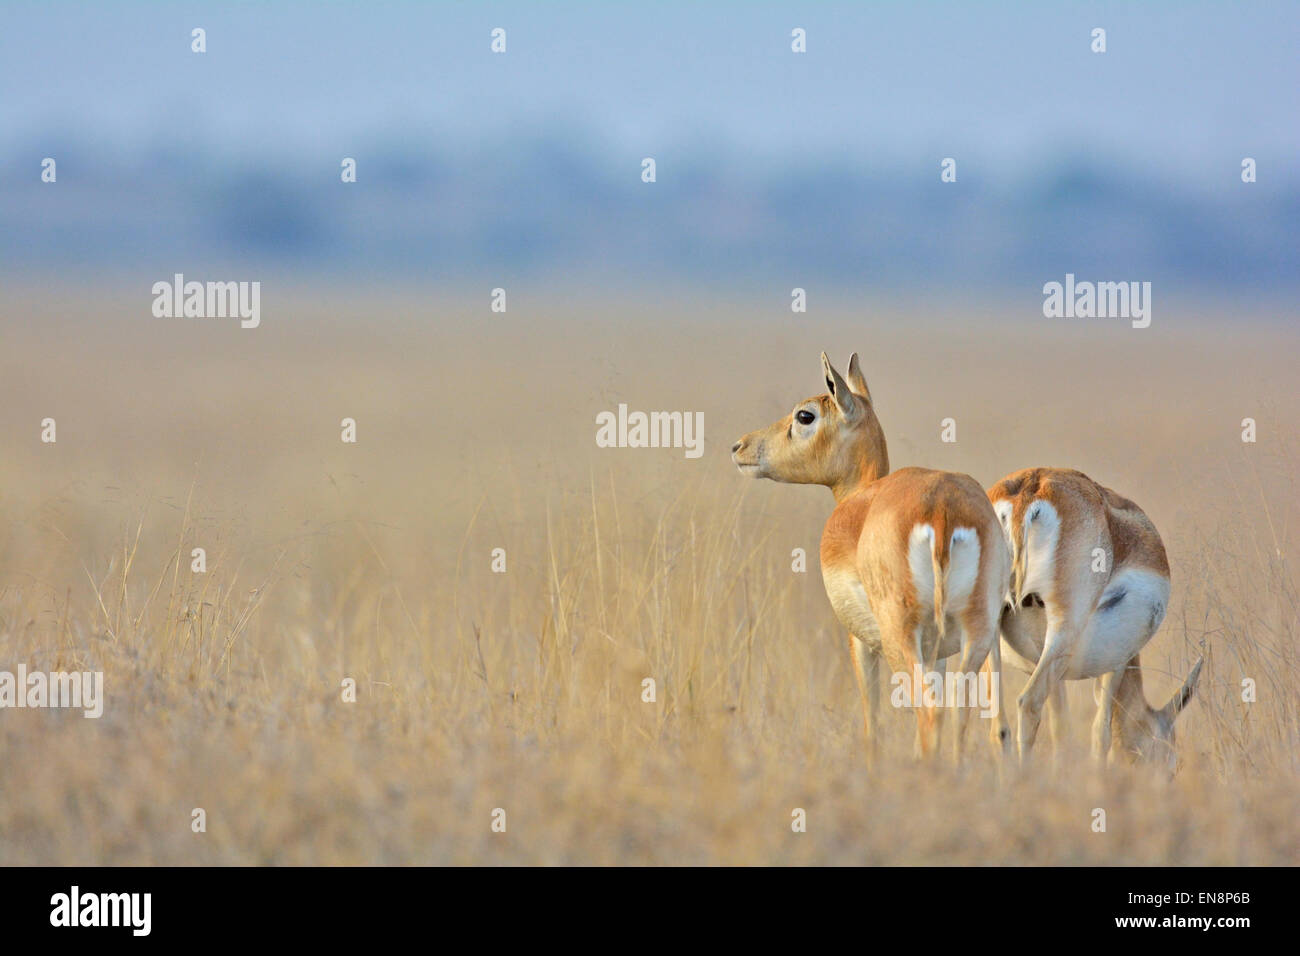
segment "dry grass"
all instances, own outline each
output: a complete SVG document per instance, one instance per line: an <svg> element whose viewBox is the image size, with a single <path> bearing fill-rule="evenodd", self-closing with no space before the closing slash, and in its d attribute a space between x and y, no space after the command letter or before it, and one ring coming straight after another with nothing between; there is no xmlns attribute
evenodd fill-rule
<svg viewBox="0 0 1300 956"><path fill-rule="evenodd" d="M1103 321L1014 324L990 315L923 322L898 314L862 320L850 308L804 317L613 304L598 315L557 302L508 316L397 299L378 306L280 297L254 333L232 322L148 319L148 298L10 302L0 363L0 668L104 670L108 704L99 721L57 711L0 710L0 864L566 863L1294 863L1300 856L1300 671L1295 570L1294 334L1279 327L1164 314L1144 333ZM823 593L815 558L829 493L741 479L727 459L730 441L818 390L817 353L825 346L838 361L861 351L895 461L967 470L984 484L1031 463L1075 465L1140 502L1163 531L1175 570L1174 606L1145 658L1150 699L1161 704L1199 653L1209 657L1198 697L1179 725L1183 770L1172 783L1121 771L1099 779L1084 760L1091 687L1072 687L1070 752L1002 780L981 733L963 771L911 762L912 717L886 712L884 766L868 774L846 644ZM597 450L594 414L625 400L632 408L704 411L706 455L690 461L678 450ZM359 444L340 443L339 419L358 419ZM57 418L57 445L38 442L38 422ZM1242 445L1239 422L1258 419L1259 444ZM958 443L939 442L939 420L957 418ZM191 548L207 549L207 574L190 572ZM1242 677L1258 681L1258 703L1240 702ZM809 573L790 572L794 547L809 552ZM208 832L191 833L191 808L207 810ZM494 807L507 809L508 832L489 832ZM791 833L792 808L808 810L807 833ZM506 548L507 573L490 572L490 551ZM657 679L658 702L641 702L642 678ZM358 681L357 703L341 702L342 678ZM1107 809L1108 832L1091 831L1093 807Z"/></svg>

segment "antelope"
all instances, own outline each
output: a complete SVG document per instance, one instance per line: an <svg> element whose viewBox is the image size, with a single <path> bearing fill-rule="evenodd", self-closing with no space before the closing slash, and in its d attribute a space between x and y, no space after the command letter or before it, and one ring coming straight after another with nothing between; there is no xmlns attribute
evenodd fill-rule
<svg viewBox="0 0 1300 956"><path fill-rule="evenodd" d="M1058 744L1063 732L1064 680L1096 678L1097 711L1092 728L1092 754L1104 763L1114 752L1132 760L1163 760L1175 770L1173 724L1195 691L1203 660L1198 660L1182 686L1162 710L1149 707L1142 686L1139 653L1162 624L1170 593L1170 571L1163 543L1153 523L1137 505L1075 470L1033 467L1011 474L987 491L1013 557L1009 603L1002 613L1001 632L1015 662L1031 673L1018 701L1017 747L1022 760L1027 759L1036 736L1045 702L1050 701L1051 735Z"/></svg>
<svg viewBox="0 0 1300 956"><path fill-rule="evenodd" d="M848 630L850 653L862 702L869 762L877 751L877 714L880 691L879 663L882 655L896 675L931 674L937 660L961 652L959 676L983 670L995 700L997 720L990 730L1002 751L1011 746L1000 686L1001 667L998 622L1010 572L1010 554L993 509L981 486L968 475L911 467L891 473L885 438L855 352L849 360L846 378L834 369L823 351L821 361L827 393L799 402L789 414L766 428L747 434L732 446L732 460L743 474L787 483L818 484L831 488L836 504L823 530L820 551L824 587L838 620ZM917 709L916 751L927 757L937 748L939 705L923 702ZM955 736L954 759L959 757L973 707L962 707Z"/></svg>

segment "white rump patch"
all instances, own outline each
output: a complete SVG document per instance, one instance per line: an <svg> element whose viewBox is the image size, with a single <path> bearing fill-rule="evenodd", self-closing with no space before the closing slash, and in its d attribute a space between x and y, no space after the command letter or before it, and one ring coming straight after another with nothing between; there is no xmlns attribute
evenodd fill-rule
<svg viewBox="0 0 1300 956"><path fill-rule="evenodd" d="M980 546L976 529L961 527L954 530L950 541L946 590L946 612L951 613L964 607L973 590L979 570ZM933 610L934 578L933 562L934 530L930 524L917 524L909 535L908 556L909 566L918 600L922 607Z"/></svg>
<svg viewBox="0 0 1300 956"><path fill-rule="evenodd" d="M1025 577L1021 594L1037 593L1050 595L1054 587L1055 554L1060 532L1060 521L1059 514L1051 503L1044 499L1036 499L1025 511L1022 540L1025 548Z"/></svg>
<svg viewBox="0 0 1300 956"><path fill-rule="evenodd" d="M1002 499L994 504L994 510L1006 539L1009 548L1014 549L1013 535L1011 525L1014 503L1013 499Z"/></svg>
<svg viewBox="0 0 1300 956"><path fill-rule="evenodd" d="M946 595L949 609L964 608L974 588L978 574L981 550L977 532L974 528L960 527L953 531L950 546Z"/></svg>
<svg viewBox="0 0 1300 956"><path fill-rule="evenodd" d="M933 608L934 575L932 561L934 534L933 526L927 524L916 524L909 535L908 558L913 584L919 601L925 608Z"/></svg>

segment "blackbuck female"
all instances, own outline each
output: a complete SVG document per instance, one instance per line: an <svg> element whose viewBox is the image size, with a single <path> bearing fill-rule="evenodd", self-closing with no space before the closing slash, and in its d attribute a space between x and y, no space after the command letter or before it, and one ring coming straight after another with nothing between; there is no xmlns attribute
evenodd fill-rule
<svg viewBox="0 0 1300 956"><path fill-rule="evenodd" d="M1183 685L1163 709L1150 709L1142 689L1139 653L1163 621L1170 592L1169 568L1163 543L1154 525L1137 505L1075 470L1032 468L1010 475L987 491L1013 554L1010 600L1002 615L1001 632L1011 651L1031 672L1019 700L1018 749L1023 759L1031 752L1045 702L1051 701L1053 736L1059 744L1059 723L1064 711L1064 680L1099 678L1092 742L1093 755L1105 761L1113 749L1131 759L1161 760L1174 768L1173 723L1195 690L1202 663L1199 659Z"/></svg>
<svg viewBox="0 0 1300 956"><path fill-rule="evenodd" d="M1002 706L998 621L1010 573L1010 555L990 502L976 481L965 475L914 467L890 473L885 439L855 353L848 362L847 379L834 370L824 352L820 358L828 393L805 400L773 425L745 436L732 447L733 460L742 473L789 483L821 484L830 488L837 503L823 530L820 553L825 588L836 615L849 632L850 650L862 700L869 753L875 752L880 688L879 661L882 654L902 684L935 674L935 661L961 651L958 678L968 677L973 687L981 667L996 719L991 731L1004 750L1010 742ZM955 702L930 695L909 701L917 710L917 752L927 756L936 748L940 707ZM974 702L966 700L957 723L954 755L960 754Z"/></svg>

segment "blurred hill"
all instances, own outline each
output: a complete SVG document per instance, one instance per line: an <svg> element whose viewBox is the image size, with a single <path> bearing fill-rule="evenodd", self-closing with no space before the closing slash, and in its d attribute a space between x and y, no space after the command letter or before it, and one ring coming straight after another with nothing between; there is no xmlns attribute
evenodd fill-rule
<svg viewBox="0 0 1300 956"><path fill-rule="evenodd" d="M1148 5L781 4L266 3L89 4L53 0L0 7L0 275L77 271L143 281L172 271L259 270L356 279L591 279L632 284L769 282L786 289L804 283L951 293L976 285L1033 288L1062 276L1153 281L1161 294L1212 290L1228 297L1286 295L1300 283L1300 124L1295 122L1300 22L1291 3ZM492 54L488 36L497 25L508 31L507 52ZM1246 155L1258 161L1258 183L1243 184L1239 166ZM58 160L58 184L40 183L40 161ZM340 183L342 157L357 159L358 182ZM807 30L807 53L790 52L793 26ZM939 182L944 157L957 159L957 183ZM656 158L657 183L641 183L641 159ZM1107 52L1090 52L1091 29L1107 29ZM205 29L207 53L191 52L191 29Z"/></svg>

